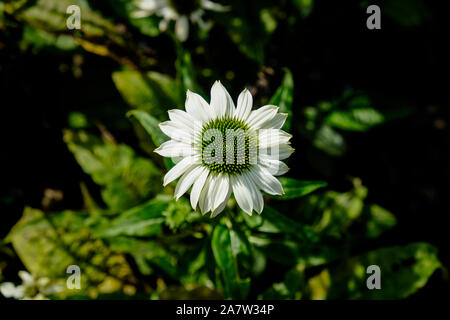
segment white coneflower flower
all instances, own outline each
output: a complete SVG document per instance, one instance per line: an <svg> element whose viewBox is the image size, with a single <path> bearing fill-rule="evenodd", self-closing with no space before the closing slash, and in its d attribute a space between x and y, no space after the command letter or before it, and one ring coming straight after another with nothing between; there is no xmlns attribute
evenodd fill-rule
<svg viewBox="0 0 450 320"><path fill-rule="evenodd" d="M182 158L164 177L164 186L181 176L175 190L175 198L179 198L192 187L190 198L194 210L198 207L203 214L211 212L213 217L220 213L225 207L232 193L241 209L249 215L254 211L261 214L264 204L261 190L272 195L279 195L284 193L281 183L274 177L286 173L289 169L281 160L288 158L294 150L290 145L291 135L281 130L288 114L278 113L278 106L267 105L252 111L253 98L247 88L239 95L236 108L230 95L220 82L216 80L211 90L211 100L209 105L200 95L188 91L185 105L186 111L176 109L168 111L170 120L160 124L161 129L170 139L154 151L165 157Z"/></svg>
<svg viewBox="0 0 450 320"><path fill-rule="evenodd" d="M167 30L168 23L171 21L175 21L175 34L180 41L184 41L187 40L189 32L189 18L193 23L197 23L200 27L204 29L208 28L208 24L203 21L202 16L205 10L222 12L228 10L228 7L226 7L208 0L134 0L138 9L132 15L136 18L146 17L154 14L163 18L159 26L160 30L163 31Z"/></svg>

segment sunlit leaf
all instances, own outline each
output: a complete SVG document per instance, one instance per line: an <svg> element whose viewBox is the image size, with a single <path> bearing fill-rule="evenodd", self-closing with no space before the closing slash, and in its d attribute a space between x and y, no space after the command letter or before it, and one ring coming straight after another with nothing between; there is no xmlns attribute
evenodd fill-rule
<svg viewBox="0 0 450 320"><path fill-rule="evenodd" d="M371 128L384 122L384 117L381 113L376 110L372 108L358 108L344 111L339 110L331 112L327 118L326 121L329 125L343 130L354 131L365 131Z"/></svg>
<svg viewBox="0 0 450 320"><path fill-rule="evenodd" d="M145 111L137 110L132 110L127 113L128 118L132 116L136 118L140 124L151 138L155 146L158 146L164 142L170 139L160 130L159 125L159 121ZM169 158L164 157L163 161L167 169L174 167L174 162Z"/></svg>
<svg viewBox="0 0 450 320"><path fill-rule="evenodd" d="M144 204L128 210L124 212L118 217L113 220L108 224L105 224L96 229L94 233L97 237L113 237L121 235L134 236L152 236L161 233L164 220L162 212L167 209L171 201L171 199L167 197L157 197Z"/></svg>
<svg viewBox="0 0 450 320"><path fill-rule="evenodd" d="M158 146L170 139L160 130L159 125L159 121L145 111L137 110L132 110L127 113L128 117L134 116L139 122L149 135L152 139L155 145Z"/></svg>
<svg viewBox="0 0 450 320"><path fill-rule="evenodd" d="M175 80L166 75L155 72L142 73L135 71L117 71L112 74L114 83L124 99L131 107L148 112L159 120L167 119L167 110L181 107L184 103L184 90L180 84Z"/></svg>
<svg viewBox="0 0 450 320"><path fill-rule="evenodd" d="M316 190L327 186L327 183L322 181L311 181L292 179L294 178L281 177L279 179L283 187L285 194L280 196L274 196L274 198L281 200L293 199L301 197L313 192Z"/></svg>
<svg viewBox="0 0 450 320"><path fill-rule="evenodd" d="M95 298L99 294L118 292L124 289L124 285L133 283L134 279L130 267L123 256L112 252L102 241L93 239L86 222L88 221L86 214L70 211L65 211L58 213L46 214L39 210L26 207L23 216L10 232L8 238L22 262L35 279L46 277L52 280L58 288L53 294L60 298L66 298L73 294L72 290L68 290L66 285L67 275L67 266L76 265L82 270L81 287L77 292L84 294L91 298Z"/></svg>
<svg viewBox="0 0 450 320"><path fill-rule="evenodd" d="M366 225L367 231L367 237L371 238L375 238L381 235L385 231L391 228L396 225L396 219L394 215L385 209L377 205L369 205L368 208L369 214L369 218Z"/></svg>

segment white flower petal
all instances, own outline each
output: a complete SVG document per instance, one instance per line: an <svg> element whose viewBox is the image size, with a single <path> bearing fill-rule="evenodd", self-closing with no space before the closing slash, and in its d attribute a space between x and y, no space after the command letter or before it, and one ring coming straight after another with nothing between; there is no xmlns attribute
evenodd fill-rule
<svg viewBox="0 0 450 320"><path fill-rule="evenodd" d="M193 143L194 141L192 132L186 131L184 127L172 121L166 121L159 124L161 131L169 137L175 140L189 144Z"/></svg>
<svg viewBox="0 0 450 320"><path fill-rule="evenodd" d="M261 193L253 181L251 177L252 173L244 173L243 176L247 183L247 187L249 187L249 190L252 197L253 205L254 210L260 215L262 211L264 206L264 202L263 197Z"/></svg>
<svg viewBox="0 0 450 320"><path fill-rule="evenodd" d="M211 97L210 106L214 109L215 113L218 118L222 118L226 116L232 117L234 113L235 108L234 103L229 94L225 88L220 81L216 81L213 85L211 89Z"/></svg>
<svg viewBox="0 0 450 320"><path fill-rule="evenodd" d="M201 165L197 165L197 166L193 168L189 171L186 171L180 179L176 186L174 193L174 195L177 200L188 190L203 171L204 166L203 168Z"/></svg>
<svg viewBox="0 0 450 320"><path fill-rule="evenodd" d="M251 215L253 210L253 201L249 186L247 182L242 175L232 175L231 178L231 184L233 191L234 196L240 208L247 214Z"/></svg>
<svg viewBox="0 0 450 320"><path fill-rule="evenodd" d="M291 144L280 144L278 147L278 152L272 148L261 148L260 146L259 152L259 156L263 155L268 158L270 159L277 160L283 160L288 158L288 157L296 150L289 145Z"/></svg>
<svg viewBox="0 0 450 320"><path fill-rule="evenodd" d="M224 201L226 197L229 192L230 186L229 176L225 174L219 173L216 181L214 185L213 186L212 192L212 196L214 199L211 209L213 211L221 205Z"/></svg>
<svg viewBox="0 0 450 320"><path fill-rule="evenodd" d="M203 121L201 122L206 122L215 117L212 109L208 103L199 95L188 90L185 105L186 111L192 116L198 120Z"/></svg>
<svg viewBox="0 0 450 320"><path fill-rule="evenodd" d="M162 33L163 32L167 31L169 25L170 19L166 18L164 18L160 21L159 25L159 29Z"/></svg>
<svg viewBox="0 0 450 320"><path fill-rule="evenodd" d="M258 132L259 135L258 138L259 147L263 149L269 148L270 147L288 143L289 141L292 137L292 135L282 130L276 129L260 129Z"/></svg>
<svg viewBox="0 0 450 320"><path fill-rule="evenodd" d="M173 109L168 111L169 119L179 126L179 127L183 127L187 132L193 132L194 126L195 121L197 120L185 111L177 109Z"/></svg>
<svg viewBox="0 0 450 320"><path fill-rule="evenodd" d="M160 8L168 5L167 0L139 0L141 1L136 1L136 4L140 9L145 10L152 11L156 10Z"/></svg>
<svg viewBox="0 0 450 320"><path fill-rule="evenodd" d="M18 274L21 279L23 284L26 285L30 285L34 283L34 279L32 275L29 272L22 270L18 272Z"/></svg>
<svg viewBox="0 0 450 320"><path fill-rule="evenodd" d="M209 191L211 183L214 178L214 174L209 174L204 185L202 190L200 194L199 203L200 210L203 215L210 211L211 203L211 199L209 195Z"/></svg>
<svg viewBox="0 0 450 320"><path fill-rule="evenodd" d="M5 282L0 284L0 293L6 298L22 299L24 297L25 293L25 288L22 284L16 287L13 283L9 282Z"/></svg>
<svg viewBox="0 0 450 320"><path fill-rule="evenodd" d="M251 93L246 89L244 89L239 96L237 102L237 108L236 108L234 113L234 117L240 120L246 121L251 111L253 103L253 99Z"/></svg>
<svg viewBox="0 0 450 320"><path fill-rule="evenodd" d="M232 189L230 181L229 184L228 191L225 198L219 206L217 206L217 208L213 210L211 214L211 218L213 218L215 217L222 212L225 208L231 195Z"/></svg>
<svg viewBox="0 0 450 320"><path fill-rule="evenodd" d="M187 16L183 15L176 20L175 27L175 33L178 39L182 42L186 41L188 37L189 33L189 22Z"/></svg>
<svg viewBox="0 0 450 320"><path fill-rule="evenodd" d="M270 128L277 129L281 129L283 126L288 116L288 114L286 113L277 113L272 119L264 123L261 127L263 129L272 129Z"/></svg>
<svg viewBox="0 0 450 320"><path fill-rule="evenodd" d="M278 159L281 160L287 159L295 150L296 149L292 148L289 144L281 144L279 147L279 155Z"/></svg>
<svg viewBox="0 0 450 320"><path fill-rule="evenodd" d="M163 185L165 186L171 182L178 178L187 171L192 169L192 167L200 163L200 162L197 157L191 156L190 156L183 159L179 162L171 169L170 169L164 177L164 181Z"/></svg>
<svg viewBox="0 0 450 320"><path fill-rule="evenodd" d="M260 129L265 123L271 120L272 120L277 113L279 108L277 106L271 105L267 105L251 112L247 120L247 124L254 130Z"/></svg>
<svg viewBox="0 0 450 320"><path fill-rule="evenodd" d="M209 174L209 170L205 167L200 167L202 168L202 172L194 183L191 191L190 198L191 205L194 210L196 210L196 209L200 196L201 193L204 188L206 180Z"/></svg>
<svg viewBox="0 0 450 320"><path fill-rule="evenodd" d="M183 157L191 155L193 155L197 152L193 146L183 142L181 142L174 140L171 140L167 141L162 144L156 149L153 151L164 157L178 157L182 156Z"/></svg>
<svg viewBox="0 0 450 320"><path fill-rule="evenodd" d="M269 194L274 195L279 195L284 194L283 189L279 180L274 177L265 169L260 166L253 166L251 170L251 174L250 176L254 182L260 189Z"/></svg>
<svg viewBox="0 0 450 320"><path fill-rule="evenodd" d="M273 159L271 159L268 157L264 155L259 155L259 164L265 168L269 173L275 176L284 175L287 171L288 173L289 168L286 164L281 161Z"/></svg>
<svg viewBox="0 0 450 320"><path fill-rule="evenodd" d="M231 9L230 8L229 6L224 6L220 4L207 0L202 0L201 3L202 8L213 11L220 12L225 12Z"/></svg>
<svg viewBox="0 0 450 320"><path fill-rule="evenodd" d="M163 6L158 10L157 14L167 20L176 20L179 16L179 15L171 6L167 4L167 5ZM167 3L167 0L165 0L166 2Z"/></svg>

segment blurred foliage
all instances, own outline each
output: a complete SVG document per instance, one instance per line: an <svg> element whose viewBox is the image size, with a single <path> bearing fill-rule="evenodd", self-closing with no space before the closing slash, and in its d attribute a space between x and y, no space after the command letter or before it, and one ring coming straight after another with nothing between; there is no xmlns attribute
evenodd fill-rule
<svg viewBox="0 0 450 320"><path fill-rule="evenodd" d="M11 259L19 259L37 283L26 297L69 298L218 299L274 298L279 299L389 299L405 298L424 286L435 270L441 266L435 247L426 243L415 243L374 249L371 241L393 229L397 222L395 215L379 205L367 202L368 191L357 177L352 179L353 188L345 192L330 190L326 182L285 177L280 178L286 194L276 197L266 196L266 204L262 215L249 216L237 209L232 199L229 211L213 220L192 210L186 197L174 201L172 186L162 188L162 175L173 166L173 161L156 157L152 150L168 139L158 128L159 122L167 119L167 109L183 108L187 88L206 96L213 76L222 76L231 83L236 75L223 69L214 56L213 36L222 39L233 55L240 54L246 63L257 66L258 74L236 82L244 82L255 94L255 106L265 102L280 106L280 111L290 116L282 129L304 137L309 145L331 156L341 156L347 151L347 136L362 134L412 112L410 108L397 108L388 112L377 107L368 93L348 88L334 100L319 101L303 108L299 107L293 73L287 68L273 70L267 67L267 46L281 24L292 25L310 18L315 6L314 0L270 1L229 1L231 11L208 13L215 26L202 31L194 26L188 44L181 44L171 33L159 30L159 17L134 18L135 5L132 1L42 0L9 0L0 3L0 31L6 38L19 31L19 50L37 55L51 55L57 58L94 55L116 62L116 68L109 77L130 111L119 115L120 120L128 118L136 136L131 138L129 128L115 125L114 121L99 123L83 112L72 110L68 116L68 128L63 131L63 139L84 174L80 178L83 207L79 210L59 210L43 204L42 208L25 207L22 216L0 244L0 281L20 283L17 278L7 279L3 272ZM421 0L405 6L389 0L388 15L402 25L412 26L420 24L426 15ZM82 30L69 31L66 27L66 8L72 4L81 5ZM382 269L382 290L368 290L366 286L366 268L374 263ZM81 289L73 290L66 287L68 265L79 265L82 271ZM406 6L410 15L400 13ZM272 275L281 272L280 278Z"/></svg>

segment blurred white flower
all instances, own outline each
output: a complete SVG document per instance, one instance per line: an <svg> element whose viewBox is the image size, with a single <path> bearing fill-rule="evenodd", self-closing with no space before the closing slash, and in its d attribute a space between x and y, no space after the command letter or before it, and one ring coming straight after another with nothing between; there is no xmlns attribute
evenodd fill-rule
<svg viewBox="0 0 450 320"><path fill-rule="evenodd" d="M202 18L205 9L206 10L221 12L227 11L230 8L208 0L134 0L137 10L133 12L132 16L138 18L147 17L151 15L156 15L162 17L159 27L161 31L167 30L170 21L175 21L175 34L180 41L186 41L189 34L189 20L193 23L197 24L203 29L209 28L209 25Z"/></svg>
<svg viewBox="0 0 450 320"><path fill-rule="evenodd" d="M44 295L56 293L61 291L65 288L59 285L52 285L49 278L43 277L38 279L34 279L32 275L26 271L19 271L18 274L22 281L21 285L13 285L15 284L10 282L0 283L0 292L4 297L9 298L28 300L42 300L47 299Z"/></svg>
<svg viewBox="0 0 450 320"><path fill-rule="evenodd" d="M274 177L287 173L288 167L281 160L288 158L294 150L290 145L291 135L281 129L288 115L278 112L279 108L273 105L267 105L252 111L253 99L249 91L245 89L238 97L236 107L230 95L220 82L216 81L211 90L211 100L209 104L199 95L188 91L185 104L186 112L178 109L168 111L170 120L160 124L161 130L172 139L157 148L155 152L165 157L182 158L164 177L164 185L180 178L175 190L175 198L179 198L192 187L190 194L191 205L194 210L199 206L201 213L211 212L212 218L223 211L232 193L241 209L249 215L254 211L261 214L264 204L261 190L272 195L279 195L284 193L281 183Z"/></svg>
<svg viewBox="0 0 450 320"><path fill-rule="evenodd" d="M0 283L0 293L6 298L22 299L24 296L25 291L24 286L20 285L16 286L12 283L10 282Z"/></svg>

